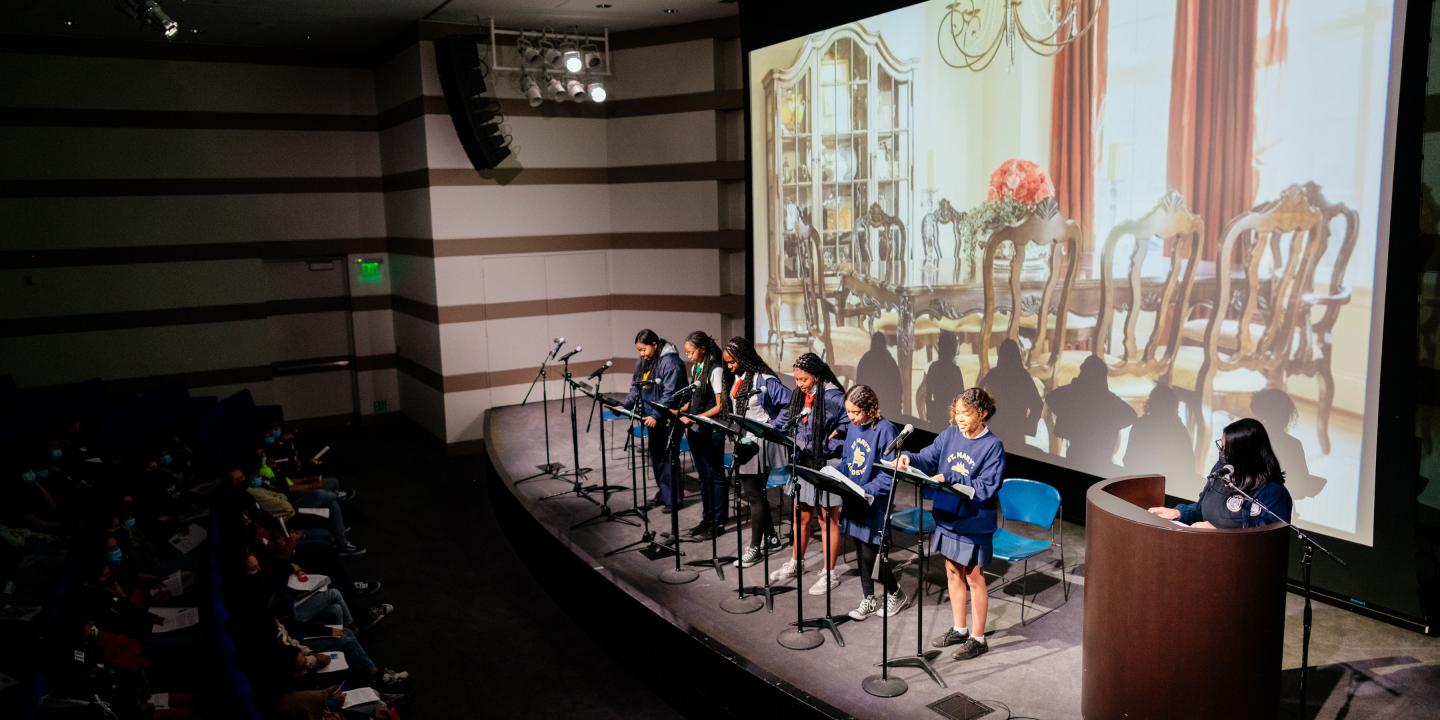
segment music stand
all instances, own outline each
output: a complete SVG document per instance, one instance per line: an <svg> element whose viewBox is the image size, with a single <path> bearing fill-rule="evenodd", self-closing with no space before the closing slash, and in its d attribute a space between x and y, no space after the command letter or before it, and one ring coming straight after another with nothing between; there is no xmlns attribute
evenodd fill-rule
<svg viewBox="0 0 1440 720"><path fill-rule="evenodd" d="M739 432L728 425L712 418L681 410L680 414L698 424L710 428L710 432L719 432L734 438L738 438ZM709 565L713 567L719 579L724 581L723 564L733 558L718 556L718 537L720 533L720 528L714 528L710 533L712 556L709 561L698 561L689 564L693 565ZM696 450L692 445L692 456ZM738 528L739 519L737 514L736 520Z"/></svg>
<svg viewBox="0 0 1440 720"><path fill-rule="evenodd" d="M866 496L852 483L842 478L838 480L833 476L796 464L792 469L798 476L814 485L818 493L823 493L827 501L831 495L838 495L845 501L857 501L866 502ZM801 612L801 619L795 623L797 629L787 630L781 633L780 643L785 646L786 633L793 635L803 633L805 627L828 628L839 645L844 648L844 641L833 614L832 605L832 585L827 579L826 586L825 614L820 617L805 619ZM822 523L822 538L821 561L823 566L829 546L829 523ZM800 597L805 593L799 582L797 573L797 608L801 603Z"/></svg>
<svg viewBox="0 0 1440 720"><path fill-rule="evenodd" d="M601 490L602 500L597 514L572 525L571 530L577 529L596 522L607 521L618 522L632 526L639 526L635 522L612 512L608 502L609 496L613 490L623 490L623 487L609 485L608 481L605 436L607 422L601 421L599 431L601 482L598 486L588 486L586 490ZM596 407L600 404L599 378L593 389L584 383L572 382L574 388L592 399L590 418L593 422ZM572 418L576 408L572 404Z"/></svg>
<svg viewBox="0 0 1440 720"><path fill-rule="evenodd" d="M731 415L731 419L743 429L756 436L758 440L775 444L786 449L787 455L794 451L795 445L794 441L782 432L770 426L745 417ZM775 593L769 578L769 550L762 547L762 571L764 579L763 587L744 588L743 583L743 565L740 569L741 580L740 597L744 597L747 590L753 593L763 593L765 597L765 604L767 611L773 613L773 597ZM739 526L737 528L737 549L742 542ZM762 481L762 495L766 492ZM763 444L759 455L764 453ZM755 514L752 508L752 519ZM741 555L744 550L739 550Z"/></svg>
<svg viewBox="0 0 1440 720"><path fill-rule="evenodd" d="M560 463L552 462L548 425L547 365L556 355L564 341L557 343L547 355L540 365L536 376L533 380L521 404L523 406L528 403L528 399L538 382L542 390L542 413L546 454L546 463L536 466L539 472L515 481L512 485L518 485L527 481L549 475L556 475L564 466Z"/></svg>
<svg viewBox="0 0 1440 720"><path fill-rule="evenodd" d="M656 535L648 520L648 441L649 432L638 435L639 443L629 442L632 477L632 508L621 512L616 515L632 514L641 517L643 530L642 536L638 539L607 552L606 557L637 549L652 560L659 559L679 550L655 541ZM630 418L631 438L637 437L633 430L638 424L643 427L644 416L639 413L644 403L638 394L632 407L612 406L615 412L620 413ZM639 468L642 503L635 497L634 480L637 463Z"/></svg>
<svg viewBox="0 0 1440 720"><path fill-rule="evenodd" d="M667 584L684 584L698 580L698 572L682 566L680 558L683 553L680 548L679 531L679 511L681 506L680 473L678 467L671 467L671 498L674 505L671 511L671 533L670 537L674 553L674 568L662 571L657 578ZM676 433L674 427L667 426L665 458L668 463L675 457ZM646 404L663 413L668 413L672 410L665 404L646 399Z"/></svg>
<svg viewBox="0 0 1440 720"><path fill-rule="evenodd" d="M888 678L887 667L917 667L923 670L942 688L949 687L931 664L931 660L941 655L939 650L925 650L923 638L923 612L926 577L926 544L919 538L923 534L922 489L927 488L940 492L947 492L969 498L974 496L974 488L967 485L942 483L912 469L901 470L890 461L877 461L881 468L892 472L892 502L896 492L895 481L902 481L915 486L915 506L917 510L917 548L919 557L917 583L917 613L916 652L912 655L886 659L888 644L882 650L882 675L867 678L861 682L866 691L881 697L892 697L872 692L870 688L883 692L896 678ZM882 549L877 560L886 558L890 516L887 510L886 535L882 539Z"/></svg>

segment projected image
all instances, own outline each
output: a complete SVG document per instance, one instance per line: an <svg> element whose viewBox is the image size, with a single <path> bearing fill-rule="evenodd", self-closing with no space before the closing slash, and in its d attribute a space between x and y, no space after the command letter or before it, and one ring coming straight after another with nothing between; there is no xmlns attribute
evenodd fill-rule
<svg viewBox="0 0 1440 720"><path fill-rule="evenodd" d="M1305 3L1303 12L1284 12L1285 3L1184 3L1105 0L1090 31L1052 57L1005 44L984 70L957 69L946 1L937 0L750 52L755 341L777 369L812 350L826 358L844 382L871 385L889 418L938 431L948 421L948 401L967 386L984 385L1000 404L991 427L1011 451L1099 476L1160 472L1171 494L1195 498L1216 455L1215 438L1236 417L1255 417L1265 424L1284 469L1300 525L1370 544L1374 438L1366 376L1381 333L1375 262L1388 224L1387 128L1395 111L1389 94L1393 8L1390 1Z"/></svg>

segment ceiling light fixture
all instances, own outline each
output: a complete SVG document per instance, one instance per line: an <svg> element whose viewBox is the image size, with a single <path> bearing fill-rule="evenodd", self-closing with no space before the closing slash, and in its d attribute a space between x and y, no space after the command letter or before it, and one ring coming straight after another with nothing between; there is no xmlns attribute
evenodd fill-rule
<svg viewBox="0 0 1440 720"><path fill-rule="evenodd" d="M662 11L664 14L668 14L672 15L674 14L678 14L679 10L675 8L667 8Z"/></svg>
<svg viewBox="0 0 1440 720"><path fill-rule="evenodd" d="M606 99L608 94L603 84L598 81L593 81L588 84L587 89L590 100L597 103L603 103Z"/></svg>
<svg viewBox="0 0 1440 720"><path fill-rule="evenodd" d="M179 23L169 16L157 0L121 0L119 6L121 11L158 30L168 39L172 39L179 31Z"/></svg>
<svg viewBox="0 0 1440 720"><path fill-rule="evenodd" d="M1101 12L1103 0L1096 0L1087 17L1082 16L1077 3L1039 2L1035 0L958 0L948 5L939 26L937 39L942 60L951 67L979 72L989 66L1003 45L1007 50L1010 66L1014 64L1017 44L1022 44L1036 55L1053 56L1070 43L1085 35L1095 23Z"/></svg>
<svg viewBox="0 0 1440 720"><path fill-rule="evenodd" d="M558 31L550 27L535 29L520 28L510 29L497 27L493 18L490 22L490 62L487 72L514 73L509 87L518 91L531 107L540 107L547 99L553 102L605 102L609 94L605 82L610 76L609 31L582 32L577 26Z"/></svg>

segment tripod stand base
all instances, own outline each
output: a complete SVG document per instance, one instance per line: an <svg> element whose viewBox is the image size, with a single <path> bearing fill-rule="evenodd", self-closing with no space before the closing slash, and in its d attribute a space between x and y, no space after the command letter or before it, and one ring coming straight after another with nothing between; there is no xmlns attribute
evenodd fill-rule
<svg viewBox="0 0 1440 720"><path fill-rule="evenodd" d="M916 667L923 670L942 688L949 688L943 679L931 664L931 661L939 657L941 651L933 650L921 654L888 659L885 664L891 667Z"/></svg>
<svg viewBox="0 0 1440 720"><path fill-rule="evenodd" d="M790 628L780 633L777 637L777 642L782 646L788 649L802 651L816 648L823 644L825 638L818 630L806 631L800 628Z"/></svg>
<svg viewBox="0 0 1440 720"><path fill-rule="evenodd" d="M565 466L561 463L547 463L535 466L538 471L537 473L517 480L512 484L516 486L528 481L548 477L552 479L558 479L559 471L563 470Z"/></svg>
<svg viewBox="0 0 1440 720"><path fill-rule="evenodd" d="M747 614L756 612L766 605L765 599L759 595L752 594L742 597L736 596L728 597L720 603L721 609L728 613L735 614Z"/></svg>
<svg viewBox="0 0 1440 720"><path fill-rule="evenodd" d="M662 582L667 584L676 585L684 584L692 582L698 579L698 575L695 571L684 568L678 569L672 569L663 570L657 577Z"/></svg>
<svg viewBox="0 0 1440 720"><path fill-rule="evenodd" d="M800 621L797 625L799 627L805 627L816 628L817 630L826 629L830 630L837 644L841 647L845 647L845 643L838 627L838 623L834 616L820 616L822 617L811 618ZM848 615L842 619L849 620Z"/></svg>
<svg viewBox="0 0 1440 720"><path fill-rule="evenodd" d="M886 677L882 675L872 675L862 680L862 690L873 696L887 698L896 697L905 693L908 689L908 685L904 680L894 677Z"/></svg>
<svg viewBox="0 0 1440 720"><path fill-rule="evenodd" d="M593 516L572 525L570 529L575 530L589 525L595 523L608 521L617 522L634 527L639 527L640 523L628 519L617 513L611 511L608 505L602 504L599 513Z"/></svg>

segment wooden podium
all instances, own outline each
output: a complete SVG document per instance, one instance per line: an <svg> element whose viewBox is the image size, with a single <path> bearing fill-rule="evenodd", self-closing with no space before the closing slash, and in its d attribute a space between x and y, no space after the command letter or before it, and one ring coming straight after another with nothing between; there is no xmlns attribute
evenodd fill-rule
<svg viewBox="0 0 1440 720"><path fill-rule="evenodd" d="M1087 490L1085 596L1082 654L1082 715L1093 720L1116 718L1275 718L1279 709L1289 531L1282 523L1246 530L1191 529L1150 515L1145 508L1165 504L1163 476L1129 476L1102 481Z"/></svg>

